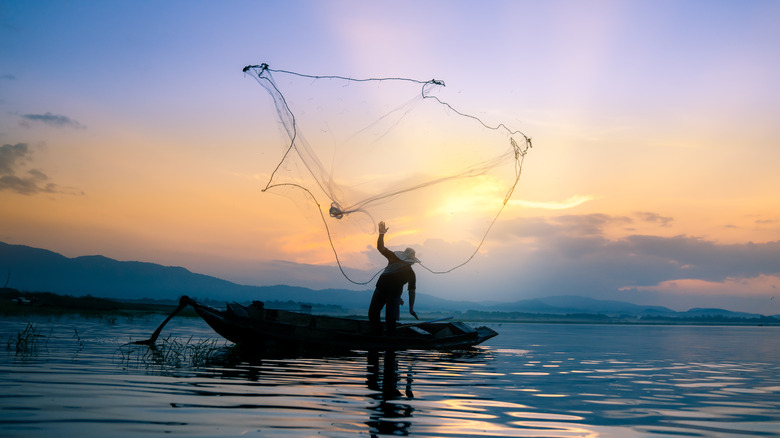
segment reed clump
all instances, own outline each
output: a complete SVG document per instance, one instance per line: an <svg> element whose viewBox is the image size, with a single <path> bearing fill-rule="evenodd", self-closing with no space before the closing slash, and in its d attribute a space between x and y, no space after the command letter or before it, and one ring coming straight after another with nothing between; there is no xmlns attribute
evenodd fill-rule
<svg viewBox="0 0 780 438"><path fill-rule="evenodd" d="M41 345L46 346L46 345L51 334L51 330L48 335L40 332L38 326L32 323L28 323L24 329L16 334L16 336L10 335L8 339L6 347L7 351L14 351L18 355L28 355L36 353Z"/></svg>
<svg viewBox="0 0 780 438"><path fill-rule="evenodd" d="M184 341L170 335L165 338L158 339L156 343L150 346L127 343L119 349L121 361L128 365L134 364L149 367L157 366L179 368L187 367L199 368L223 362L230 354L231 348L226 341L221 341L214 339L195 340L191 337Z"/></svg>

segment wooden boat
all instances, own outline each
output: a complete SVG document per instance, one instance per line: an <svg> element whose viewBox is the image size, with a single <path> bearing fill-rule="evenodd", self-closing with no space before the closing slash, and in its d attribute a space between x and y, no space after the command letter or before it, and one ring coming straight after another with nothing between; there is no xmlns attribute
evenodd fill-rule
<svg viewBox="0 0 780 438"><path fill-rule="evenodd" d="M180 300L179 306L162 324L148 340L135 342L139 344L153 344L165 324L179 311L188 305L218 334L234 343L273 347L285 347L296 346L356 350L405 350L409 349L432 350L462 349L475 346L497 335L495 331L487 327L473 328L465 323L437 320L398 325L394 333L378 336L372 334L367 320L315 315L307 313L265 308L262 302L255 302L248 306L230 302L224 311L200 304L185 295Z"/></svg>

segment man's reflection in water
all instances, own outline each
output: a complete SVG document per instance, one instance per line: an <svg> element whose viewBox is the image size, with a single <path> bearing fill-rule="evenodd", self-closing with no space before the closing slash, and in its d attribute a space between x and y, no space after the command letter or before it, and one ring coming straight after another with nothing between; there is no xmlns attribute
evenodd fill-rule
<svg viewBox="0 0 780 438"><path fill-rule="evenodd" d="M375 392L369 396L379 402L376 406L371 407L370 419L367 423L373 436L388 434L407 436L412 422L400 420L411 417L414 410L411 405L397 402L405 396L398 389L399 377L397 360L395 351L384 351L384 364L380 367L380 351L369 351L367 359L367 387ZM410 370L407 374L405 393L406 399L413 399L414 395L411 388L412 378Z"/></svg>

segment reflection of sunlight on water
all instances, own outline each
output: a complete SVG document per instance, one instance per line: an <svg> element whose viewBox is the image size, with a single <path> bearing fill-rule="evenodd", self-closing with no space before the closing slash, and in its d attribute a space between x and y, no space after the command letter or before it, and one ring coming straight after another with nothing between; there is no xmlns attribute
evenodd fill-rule
<svg viewBox="0 0 780 438"><path fill-rule="evenodd" d="M331 357L266 358L192 366L120 361L115 349L132 338L146 338L151 324L56 321L48 345L22 361L11 354L0 355L0 382L6 395L0 396L0 423L4 436L28 436L31 429L43 435L83 435L85 430L93 436L128 435L233 436L241 434L260 436L339 436L394 435L453 437L483 436L504 437L580 437L719 436L776 435L780 427L780 355L772 352L780 347L774 336L763 344L745 343L745 350L724 351L709 328L575 327L504 324L495 345L467 352L400 352L396 354L359 352ZM172 325L178 336L208 339L209 333L198 320ZM699 349L695 360L687 360L688 344L677 345L679 331ZM636 350L636 338L657 339L664 347ZM756 330L736 329L721 335L756 337ZM0 321L0 333L4 337L8 321ZM81 337L78 343L73 338L74 325ZM571 331L585 334L572 339Z"/></svg>
<svg viewBox="0 0 780 438"><path fill-rule="evenodd" d="M524 409L529 407L527 406L514 403L491 400L469 399L457 399L453 400L445 400L438 403L445 405L449 409L462 411L466 410L475 411L485 411L485 408L513 408Z"/></svg>
<svg viewBox="0 0 780 438"><path fill-rule="evenodd" d="M509 355L522 356L526 355L530 350L508 349L495 349L494 351L497 353Z"/></svg>
<svg viewBox="0 0 780 438"><path fill-rule="evenodd" d="M583 417L570 415L554 414L549 413L529 412L507 412L508 415L519 418L543 419L547 420L566 421L579 421L584 419Z"/></svg>

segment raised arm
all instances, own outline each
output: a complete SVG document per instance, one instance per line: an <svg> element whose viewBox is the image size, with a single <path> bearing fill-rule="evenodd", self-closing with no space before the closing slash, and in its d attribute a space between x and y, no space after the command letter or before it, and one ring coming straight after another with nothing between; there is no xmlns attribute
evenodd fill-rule
<svg viewBox="0 0 780 438"><path fill-rule="evenodd" d="M387 233L388 229L386 226L384 221L380 221L378 225L379 236L377 242L377 250L381 253L387 257L386 253L390 252L384 245L384 235Z"/></svg>

